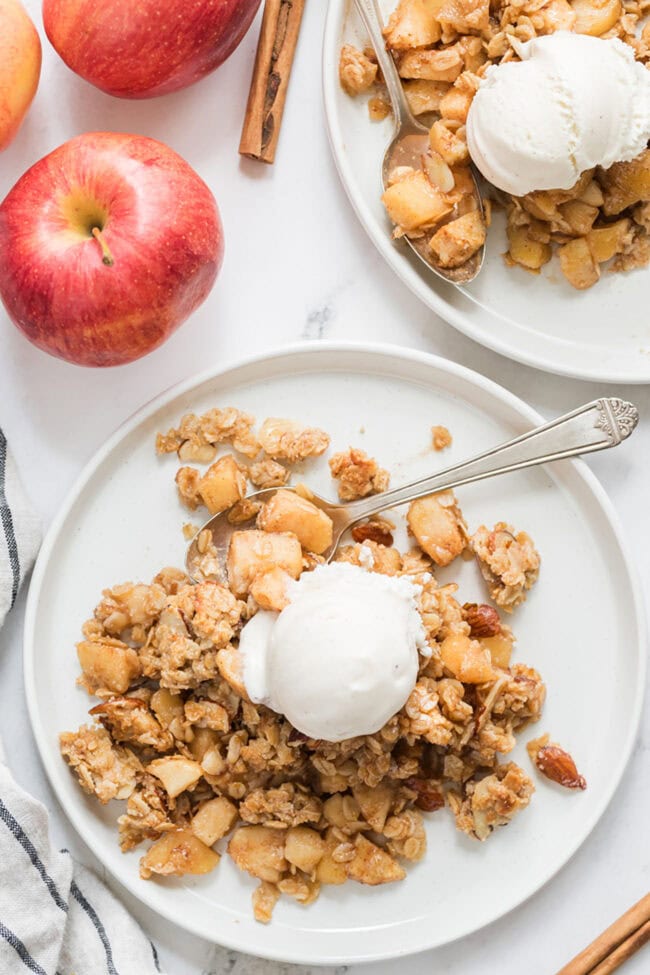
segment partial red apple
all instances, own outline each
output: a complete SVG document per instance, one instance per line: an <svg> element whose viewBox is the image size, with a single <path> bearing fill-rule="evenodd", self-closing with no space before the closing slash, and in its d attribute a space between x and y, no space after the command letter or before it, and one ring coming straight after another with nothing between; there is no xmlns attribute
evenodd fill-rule
<svg viewBox="0 0 650 975"><path fill-rule="evenodd" d="M32 166L20 179L0 205L0 297L13 323L38 347L69 362L89 366L111 366L131 362L159 346L205 300L213 285L223 258L223 232L217 205L209 188L184 159L162 143L141 136L108 133L89 133L70 140Z"/></svg>
<svg viewBox="0 0 650 975"><path fill-rule="evenodd" d="M127 98L146 98L164 94L187 87L218 67L236 48L249 28L261 0L159 0L43 0L44 27L51 43L68 66L87 81L110 94Z"/></svg>

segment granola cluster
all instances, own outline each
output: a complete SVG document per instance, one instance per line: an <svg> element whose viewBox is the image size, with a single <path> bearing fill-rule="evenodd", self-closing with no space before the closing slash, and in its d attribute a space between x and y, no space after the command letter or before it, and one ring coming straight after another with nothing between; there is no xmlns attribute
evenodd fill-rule
<svg viewBox="0 0 650 975"><path fill-rule="evenodd" d="M279 714L248 699L238 645L241 628L260 608L283 609L287 580L313 568L332 535L328 517L304 496L282 488L258 510L256 527L234 532L225 579L195 583L178 569L164 568L151 583L125 583L105 590L77 645L82 686L99 701L89 712L94 722L60 736L61 750L85 791L103 803L116 799L126 803L117 823L123 851L150 843L140 862L141 877L207 873L216 868L224 851L259 883L252 900L256 918L266 923L282 893L305 905L316 899L322 884L342 884L348 879L372 886L404 879L406 863L419 861L427 850L423 816L448 806L462 832L482 841L527 805L534 789L530 776L512 762L500 763L515 745L515 735L541 715L546 690L538 671L512 659L514 636L492 605L459 603L455 584L440 585L433 572L472 547L484 559L484 527L472 539L451 491L413 504L408 516L415 547L404 553L393 546L392 523L379 519L358 527L355 539L335 556L374 572L405 576L420 585L419 608L429 645L421 653L417 681L405 705L378 733L334 743L309 739ZM203 449L227 431L226 442L252 449L253 429L247 415L225 410L187 421L158 440L158 450ZM273 421L264 433L267 453L291 462L325 448L326 435ZM509 589L508 610L522 600L535 579L525 573L520 581L508 575L513 561L531 562L531 539L508 528L509 556L503 563L491 556L490 572ZM543 741L535 754L538 767L548 769L559 754ZM353 466L371 474L359 491L379 475L376 463L363 455ZM334 465L346 472L352 450Z"/></svg>
<svg viewBox="0 0 650 975"><path fill-rule="evenodd" d="M420 236L438 226L429 243L437 259L447 268L462 265L482 244L486 233L478 212L461 213L470 205L469 160L465 125L471 103L488 66L517 59L515 45L560 30L622 40L633 48L637 61L650 64L650 24L640 25L650 10L649 0L462 0L400 0L384 29L387 48L393 53L413 115L428 119L437 116L429 131L430 146L421 168L399 167L382 199L397 229L396 235ZM650 150L630 162L617 162L609 169L585 171L572 189L532 192L521 198L495 191L494 203L506 207L508 247L506 263L536 273L557 253L564 277L577 289L586 289L598 281L605 263L614 271L627 271L650 263ZM372 51L343 46L339 68L341 84L350 95L383 88ZM378 117L374 94L372 118ZM490 205L484 215L489 226Z"/></svg>

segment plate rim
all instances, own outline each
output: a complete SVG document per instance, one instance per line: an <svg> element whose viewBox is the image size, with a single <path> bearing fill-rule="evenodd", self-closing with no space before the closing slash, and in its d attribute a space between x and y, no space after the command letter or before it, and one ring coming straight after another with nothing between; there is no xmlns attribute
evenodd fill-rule
<svg viewBox="0 0 650 975"><path fill-rule="evenodd" d="M473 370L441 356L386 343L327 341L318 340L286 344L266 352L244 356L205 370L172 385L148 401L123 421L90 458L72 484L45 535L30 581L25 613L23 644L23 678L29 717L41 765L58 804L70 824L119 886L123 887L148 909L192 934L205 939L205 930L188 915L180 919L170 907L154 905L130 879L117 874L93 846L83 815L67 809L62 802L57 788L55 771L47 759L49 747L45 729L40 722L37 697L35 629L39 596L60 531L80 494L97 470L119 443L167 403L211 380L222 378L256 364L308 354L317 361L319 354L365 354L382 356L399 364L411 362L434 367L461 378L498 399L535 424L543 423L543 417L531 406L501 385ZM610 526L628 579L636 632L638 680L631 720L618 765L588 823L585 834L572 845L564 861L542 877L523 899L449 940L432 942L420 937L411 946L379 951L366 947L355 955L337 954L334 950L317 958L287 944L282 951L255 945L256 957L282 962L307 965L346 965L404 957L458 941L508 915L535 895L563 869L590 835L611 802L626 770L637 738L642 715L647 667L645 603L636 564L632 558L615 508L595 475L581 459L563 461L572 466L587 488ZM253 947L233 930L219 931L219 945L249 954Z"/></svg>
<svg viewBox="0 0 650 975"><path fill-rule="evenodd" d="M392 272L413 295L447 323L475 342L509 359L520 362L530 367L559 376L587 381L619 384L650 385L650 366L646 377L620 369L614 372L603 369L564 365L559 352L555 360L546 356L527 352L507 341L501 340L488 327L474 325L470 319L446 301L433 284L427 285L408 271L406 266L391 259L392 245L388 237L375 231L373 216L360 194L354 194L353 190L356 180L345 149L345 135L340 124L340 116L335 106L338 93L338 75L333 59L337 49L340 27L349 13L351 0L329 0L322 46L322 84L326 126L331 153L342 186L349 202L365 233Z"/></svg>

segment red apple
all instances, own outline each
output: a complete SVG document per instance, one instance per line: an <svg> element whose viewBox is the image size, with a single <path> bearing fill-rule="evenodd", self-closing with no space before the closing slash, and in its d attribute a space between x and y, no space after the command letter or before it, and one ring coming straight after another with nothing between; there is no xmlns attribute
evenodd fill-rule
<svg viewBox="0 0 650 975"><path fill-rule="evenodd" d="M223 258L223 235L218 209L211 191L187 162L165 145L146 137L109 133L90 133L70 140L28 169L0 205L0 296L11 319L34 344L53 355L84 366L112 366L136 360L161 344L207 298Z"/></svg>
<svg viewBox="0 0 650 975"><path fill-rule="evenodd" d="M249 28L261 0L158 0L43 0L43 19L46 32L55 49L70 68L95 86L113 95L128 98L146 98L171 92L188 86L218 67L236 48Z"/></svg>

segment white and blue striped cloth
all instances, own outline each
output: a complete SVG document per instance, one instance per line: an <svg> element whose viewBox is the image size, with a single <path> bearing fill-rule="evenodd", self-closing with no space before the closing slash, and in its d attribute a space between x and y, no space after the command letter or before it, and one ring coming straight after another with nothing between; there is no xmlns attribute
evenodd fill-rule
<svg viewBox="0 0 650 975"><path fill-rule="evenodd" d="M19 788L5 762L0 745L0 975L153 975L161 971L154 946L115 898L92 872L75 863L67 851L54 850L49 842L48 815L45 806ZM15 601L23 576L30 570L41 540L38 522L23 491L4 436L0 428L0 626Z"/></svg>

